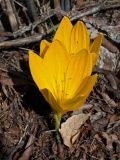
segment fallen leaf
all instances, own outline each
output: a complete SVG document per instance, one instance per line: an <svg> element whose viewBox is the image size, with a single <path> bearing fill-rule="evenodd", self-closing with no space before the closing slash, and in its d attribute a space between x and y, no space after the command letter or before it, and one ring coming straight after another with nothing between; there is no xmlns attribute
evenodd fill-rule
<svg viewBox="0 0 120 160"><path fill-rule="evenodd" d="M97 61L97 64L96 65L100 68L105 69L103 70L108 70L112 72L113 70L113 73L116 68L116 66L118 59L117 61L118 57L117 59L118 55L115 53L110 52L108 49L107 49L102 46L100 48L100 53L99 57Z"/></svg>
<svg viewBox="0 0 120 160"><path fill-rule="evenodd" d="M60 130L59 128L59 131L63 139L65 145L69 147L71 151L71 153L74 149L74 145L73 145L78 137L80 133L80 128L85 122L89 117L91 115L90 113L88 114L82 114L74 115L66 120L66 122L62 123L61 128Z"/></svg>
<svg viewBox="0 0 120 160"><path fill-rule="evenodd" d="M114 109L117 105L114 100L109 97L110 96L105 93L101 93L102 96L104 100L108 105L113 107Z"/></svg>
<svg viewBox="0 0 120 160"><path fill-rule="evenodd" d="M115 46L117 45L115 45L107 39L104 37L103 36L103 40L102 45L106 48L111 52L115 53L119 53L119 49Z"/></svg>
<svg viewBox="0 0 120 160"><path fill-rule="evenodd" d="M102 132L102 135L104 139L105 137L107 144L106 148L110 151L114 150L113 149L112 140L112 136L107 134L108 133Z"/></svg>

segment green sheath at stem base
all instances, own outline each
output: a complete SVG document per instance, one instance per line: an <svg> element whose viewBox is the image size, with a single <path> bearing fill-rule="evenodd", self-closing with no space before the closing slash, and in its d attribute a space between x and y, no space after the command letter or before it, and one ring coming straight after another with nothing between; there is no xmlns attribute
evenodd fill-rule
<svg viewBox="0 0 120 160"><path fill-rule="evenodd" d="M56 135L56 139L60 142L60 137L59 130L61 121L62 113L58 112L53 112L53 115L55 122Z"/></svg>

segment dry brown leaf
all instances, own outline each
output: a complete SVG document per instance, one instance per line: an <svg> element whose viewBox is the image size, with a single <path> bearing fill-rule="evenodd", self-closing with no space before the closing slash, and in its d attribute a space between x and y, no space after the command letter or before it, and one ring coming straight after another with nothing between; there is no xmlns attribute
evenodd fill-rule
<svg viewBox="0 0 120 160"><path fill-rule="evenodd" d="M118 55L115 53L110 52L110 51L102 46L100 48L100 55L97 61L97 65L100 69L101 68L105 70L108 70L114 72L115 68L116 70L117 59Z"/></svg>
<svg viewBox="0 0 120 160"><path fill-rule="evenodd" d="M108 133L102 132L103 139L104 138L105 138L107 142L107 144L106 148L110 151L114 150L113 149L112 142L112 136L107 134Z"/></svg>
<svg viewBox="0 0 120 160"><path fill-rule="evenodd" d="M82 114L74 115L66 120L66 122L62 123L61 128L60 130L59 128L59 131L63 139L65 145L69 147L72 153L73 149L74 151L74 147L73 145L78 137L80 133L80 128L85 122L89 117L91 115L90 113L88 114Z"/></svg>
<svg viewBox="0 0 120 160"><path fill-rule="evenodd" d="M103 98L107 104L113 107L114 109L117 105L114 100L109 97L110 96L105 93L101 93Z"/></svg>

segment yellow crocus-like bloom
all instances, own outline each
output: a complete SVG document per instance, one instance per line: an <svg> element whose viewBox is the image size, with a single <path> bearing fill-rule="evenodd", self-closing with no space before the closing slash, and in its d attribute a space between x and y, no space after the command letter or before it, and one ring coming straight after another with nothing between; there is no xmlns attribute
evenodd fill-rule
<svg viewBox="0 0 120 160"><path fill-rule="evenodd" d="M73 26L68 18L64 16L59 26L53 39L52 43L47 42L46 40L42 40L40 46L40 55L35 54L31 49L29 52L29 63L30 69L33 79L38 87L40 91L46 100L50 105L57 116L57 120L60 121L61 114L64 112L71 111L78 108L84 103L86 99L89 95L95 83L97 78L96 74L91 76L93 66L95 65L98 56L99 50L102 40L102 36L101 32L90 46L90 38L86 27L83 22L79 21ZM59 128L59 123L58 126Z"/></svg>

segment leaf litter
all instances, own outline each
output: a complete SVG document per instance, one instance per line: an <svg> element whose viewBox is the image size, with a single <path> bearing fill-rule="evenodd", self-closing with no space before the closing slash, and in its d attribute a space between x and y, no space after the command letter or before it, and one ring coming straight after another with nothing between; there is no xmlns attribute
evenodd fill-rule
<svg viewBox="0 0 120 160"><path fill-rule="evenodd" d="M104 6L102 11L100 8L101 4L96 1L76 1L71 4L69 2L69 7L67 8L64 5L60 8L64 9L70 9L70 13L65 11L61 11L56 14L55 12L51 11L51 7L49 1L45 1L36 1L35 5L38 15L42 15L39 22L36 20L32 23L31 13L27 13L25 9L25 5L21 0L20 2L16 1L12 4L14 9L14 7L20 8L16 11L16 15L18 22L14 21L16 27L20 25L16 32L12 26L13 31L10 30L10 25L13 26L12 21L9 22L8 28L4 27L5 22L0 18L0 98L0 160L9 160L25 158L27 153L27 159L43 160L50 159L60 160L61 159L68 159L72 160L83 159L85 160L90 159L94 160L99 159L108 159L117 160L120 156L120 78L120 56L119 45L120 41L119 36L120 35L119 20L120 14L118 1L111 1L103 2ZM53 18L58 16L60 20L63 14L66 14L75 20L78 20L80 16L83 21L88 27L92 41L100 30L104 33L105 38L102 45L97 65L93 70L99 74L98 80L86 103L76 111L65 114L62 119L61 129L68 121L67 131L66 135L71 134L65 141L72 148L71 150L64 144L64 137L60 144L57 143L55 138L53 120L49 106L40 94L29 73L27 49L31 48L39 52L39 42L43 36L42 32L49 40L52 39L50 33L53 35L51 31L56 28ZM80 128L81 121L74 117L86 114L90 116ZM4 12L6 12L5 3L6 1L2 0L0 6L2 9L2 16L9 15ZM15 46L12 42L13 38L16 41ZM34 41L30 36L34 35L35 39ZM71 125L72 123L77 125L77 130L75 125ZM72 118L74 122L69 122ZM92 9L96 10L95 14ZM7 2L8 6L10 1ZM109 9L106 9L106 5ZM12 15L14 15L11 9ZM117 8L115 5L116 2Z"/></svg>

